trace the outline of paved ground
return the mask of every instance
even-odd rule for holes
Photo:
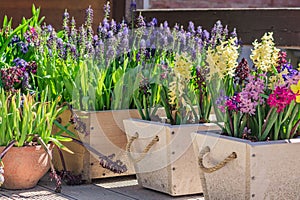
[[[134,176],[120,177],[116,178],[100,179],[95,181],[94,180],[92,184],[88,184],[76,186],[71,186],[63,185],[62,193],[54,193],[54,182],[50,182],[48,177],[48,175],[43,178],[35,188],[27,190],[7,190],[0,188],[0,199],[3,200],[14,199],[21,200],[19,199],[34,200],[49,200],[53,199],[58,200],[169,200],[173,199],[178,200],[205,200],[201,194],[197,195],[186,196],[178,197],[172,197],[168,195],[162,193],[147,189],[143,188],[137,184],[137,182]]]

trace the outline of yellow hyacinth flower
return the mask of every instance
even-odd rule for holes
[[[291,84],[291,89],[294,94],[296,94],[296,102],[299,103],[300,103],[300,79],[297,84],[296,86],[296,84],[292,85]]]
[[[268,32],[270,33],[265,33],[263,37],[261,39],[261,43],[258,43],[256,39],[253,43],[254,49],[252,49],[252,53],[250,56],[255,66],[259,69],[264,72],[272,71],[274,66],[276,66],[279,58],[278,52],[279,54],[280,49],[276,48],[275,45],[272,32]]]
[[[183,97],[185,87],[187,87],[187,81],[188,81],[192,78],[191,73],[192,65],[191,58],[185,53],[184,53],[180,55],[178,53],[175,57],[175,60],[173,70],[175,76],[174,77],[173,81],[169,83],[169,103],[173,105],[176,103],[176,99],[179,101],[177,102],[183,104],[181,105],[186,105],[186,103]]]
[[[221,79],[228,75],[233,76],[234,74],[235,69],[238,64],[237,60],[239,55],[238,51],[239,47],[236,43],[237,38],[231,38],[227,41],[222,41],[220,45],[216,46],[215,50],[211,47],[208,48],[206,57],[206,61],[210,70],[210,79],[216,73],[219,77]]]
[[[180,79],[190,80],[191,78],[191,71],[192,65],[191,58],[186,54],[188,53],[184,53],[180,55],[178,53],[175,57],[175,61],[173,71],[174,69],[175,76],[180,77]]]

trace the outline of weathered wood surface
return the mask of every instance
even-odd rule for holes
[[[130,149],[133,160],[139,183],[143,187],[166,193],[174,196],[178,196],[190,194],[198,194],[203,192],[199,173],[193,173],[198,171],[198,166],[192,146],[192,138],[188,137],[189,134],[197,130],[219,130],[218,126],[210,124],[203,124],[201,125],[195,124],[176,126],[140,120],[130,119],[123,121],[128,139],[137,133],[140,136],[135,140],[133,142]],[[145,157],[141,157],[144,149],[152,140],[155,136],[159,136],[159,141],[153,145],[146,154]]]
[[[54,193],[54,181],[50,182],[49,175],[46,175],[39,183],[35,188],[27,190],[5,190],[0,188],[0,200],[10,200],[15,199],[19,200],[24,199],[29,199],[42,200],[46,199],[65,200],[129,200],[169,200],[173,199],[178,200],[204,200],[203,195],[193,195],[174,198],[174,197],[147,189],[143,188],[137,184],[137,181],[134,176],[131,176],[114,178],[97,180],[90,184],[75,186],[71,186],[63,185],[62,189],[62,193]]]
[[[113,159],[114,161],[119,160],[127,167],[127,171],[123,173],[119,174],[114,173],[100,166],[99,161],[100,161],[99,156],[89,151],[84,147],[74,142],[66,142],[65,144],[74,154],[69,153],[64,151],[62,152],[66,163],[66,167],[68,171],[72,171],[75,175],[81,174],[83,180],[90,181],[93,179],[129,175],[135,174],[134,168],[129,159],[125,150],[127,139],[124,130],[123,119],[131,118],[140,118],[137,110],[133,109],[131,110],[101,111],[97,112],[77,112],[78,116],[81,116],[81,120],[85,123],[89,134],[85,136],[85,135],[75,130],[73,125],[68,127],[69,130],[76,134],[79,139],[90,146],[100,154],[107,156],[114,154],[115,156]],[[72,113],[68,110],[61,114],[61,123],[64,125],[68,124],[71,114]],[[55,150],[54,155],[54,164],[57,170],[62,170],[62,164],[58,154]],[[54,132],[58,130],[55,129]]]
[[[266,32],[274,31],[274,37],[277,45],[292,48],[300,48],[300,28],[298,24],[300,17],[300,8],[283,8],[239,9],[233,9],[227,8],[225,9],[174,9],[138,10],[137,13],[141,12],[146,19],[151,20],[154,16],[160,22],[167,20],[172,27],[176,22],[186,27],[190,20],[194,22],[196,26],[200,25],[209,31],[217,20],[221,20],[224,25],[228,24],[229,30],[237,28],[238,35],[242,40],[243,44],[251,44],[255,39],[259,39]]]
[[[298,191],[300,184],[299,182],[300,174],[299,170],[300,166],[299,160],[296,159],[298,155],[297,152],[300,147],[300,141],[298,138],[294,139],[263,142],[252,142],[247,140],[214,134],[210,132],[201,132],[191,134],[195,137],[194,144],[196,154],[202,151],[204,147],[208,146],[210,150],[203,158],[203,163],[205,167],[212,167],[223,160],[234,151],[236,154],[236,159],[230,161],[223,167],[211,173],[206,173],[198,169],[199,173],[203,175],[207,193],[209,199],[225,199],[238,200],[243,199],[247,200],[254,199],[270,199],[274,200],[289,199],[300,199],[300,195]]]
[[[70,14],[70,17],[74,16],[75,19],[78,26],[84,23],[85,11],[90,5],[94,11],[94,26],[95,30],[103,18],[103,7],[106,2],[106,0],[68,0],[53,0],[49,1],[27,0],[12,0],[8,1],[2,0],[0,2],[0,27],[2,27],[3,18],[6,14],[9,17],[13,17],[13,25],[16,26],[20,23],[23,17],[27,18],[31,18],[31,8],[33,3],[37,7],[41,7],[41,16],[46,16],[45,22],[52,25],[56,29],[62,29],[62,17],[66,8]],[[120,21],[125,14],[125,4],[124,0],[111,0],[111,11],[112,17]]]

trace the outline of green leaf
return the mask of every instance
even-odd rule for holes
[[[53,142],[57,147],[71,154],[73,154],[75,153],[61,143],[60,141],[55,138],[51,137],[49,137],[49,141]]]
[[[269,134],[270,131],[278,117],[278,112],[277,114],[276,109],[273,109],[273,107],[269,118],[270,119],[268,119],[265,121],[266,127],[261,138],[258,139],[260,140],[265,140]]]
[[[73,139],[68,137],[61,136],[57,135],[56,137],[55,135],[55,139],[59,140],[57,141],[65,142],[69,142],[73,141]]]
[[[289,118],[292,111],[295,107],[295,101],[292,101],[288,106],[287,113],[286,111],[285,116],[283,120],[282,119],[282,123],[283,123]]]
[[[6,30],[6,28],[8,24],[8,19],[7,15],[5,15],[3,21],[3,28],[1,29]]]
[[[258,135],[261,136],[262,134],[262,124],[263,122],[262,119],[263,121],[262,117],[261,106],[259,102],[258,103],[257,109],[258,121]]]
[[[233,112],[233,121],[234,133],[234,137],[238,137],[240,135],[239,133],[239,129],[240,115],[238,112]]]
[[[54,124],[59,128],[65,132],[72,137],[76,137],[76,134],[75,134],[62,125],[56,120],[54,120]]]
[[[32,15],[35,16],[36,14],[36,9],[34,4],[32,4]]]

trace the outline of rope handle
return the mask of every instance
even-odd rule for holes
[[[135,159],[131,156],[130,152],[131,154],[131,146],[134,140],[138,139],[139,135],[136,131],[136,135],[131,137],[130,138],[126,146],[126,149],[132,159],[136,163],[142,160],[146,155],[149,151],[153,145],[159,141],[159,137],[156,135],[151,141],[145,148],[142,152],[142,154],[140,158]]]
[[[228,163],[233,160],[237,158],[237,156],[236,152],[233,152],[222,161],[217,164],[213,167],[207,168],[209,167],[205,167],[203,163],[203,159],[206,154],[210,152],[210,148],[207,146],[205,147],[204,147],[200,153],[199,158],[199,165],[201,170],[206,173],[211,173],[216,171],[222,168]]]

